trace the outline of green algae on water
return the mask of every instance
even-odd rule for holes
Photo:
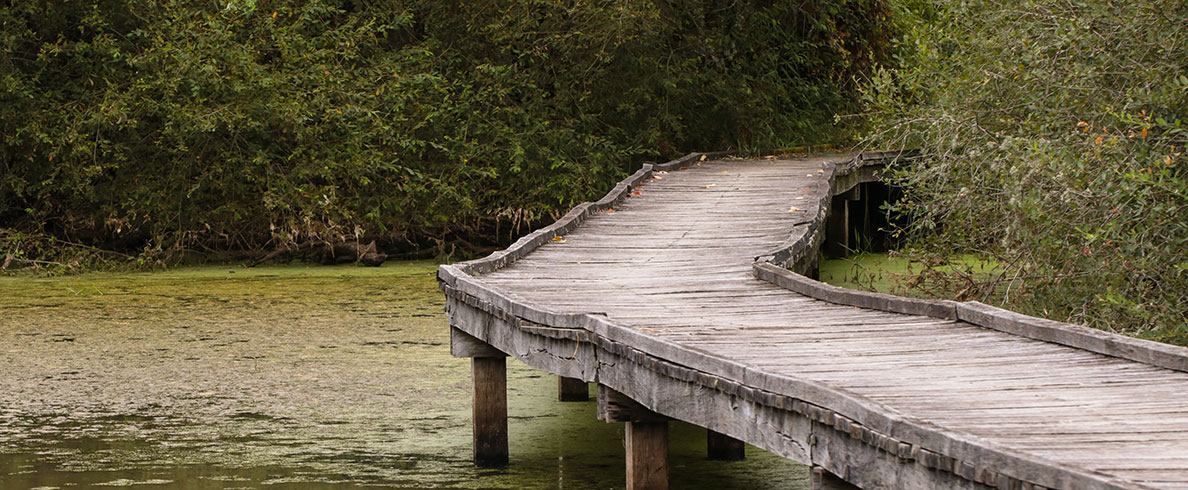
[[[960,270],[974,281],[985,281],[1000,273],[1001,269],[994,261],[973,255],[962,255],[949,258],[944,264],[925,265],[906,254],[893,253],[860,253],[844,258],[821,261],[819,276],[822,282],[841,287],[914,297],[930,297],[940,293],[946,295],[953,292],[940,287],[929,287],[926,292],[920,281],[922,272],[930,268],[936,271],[946,273]],[[1004,287],[1010,282],[1005,281],[1000,284]]]
[[[515,362],[508,363],[511,466],[505,470],[477,470],[471,463],[469,361],[450,357],[443,295],[438,291],[433,262],[389,262],[378,268],[339,266],[193,267],[153,273],[98,273],[52,278],[0,277],[0,401],[0,488],[134,487],[139,488],[566,488],[579,489],[623,487],[622,427],[596,421],[593,403],[557,403],[553,376]],[[807,488],[807,471],[791,462],[751,448],[746,463],[705,462],[704,430],[683,424],[673,424],[671,454],[674,487],[767,488]]]

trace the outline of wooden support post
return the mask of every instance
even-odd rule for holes
[[[667,490],[669,482],[667,455],[668,447],[667,433],[668,425],[667,421],[652,421],[648,422],[626,422],[626,477],[628,490]]]
[[[507,412],[506,371],[506,354],[483,341],[457,328],[451,327],[451,354],[456,357],[472,357],[473,399],[473,448],[475,465],[482,467],[500,467],[508,465],[508,435]]]
[[[827,471],[823,467],[814,466],[811,470],[811,475],[810,490],[861,490],[860,488],[851,484]]]
[[[480,467],[502,467],[508,464],[507,402],[506,393],[506,357],[473,357],[472,361],[474,389],[473,422],[474,452],[475,464]]]
[[[881,226],[879,216],[883,212],[879,207],[884,203],[871,193],[876,183],[866,183],[867,190],[865,194],[865,198],[862,202],[864,207],[863,225],[864,231],[871,245],[870,250],[877,252],[885,249],[885,245],[881,236],[876,236]]]
[[[823,245],[823,251],[827,258],[841,258],[846,256],[847,250],[850,245],[849,236],[848,202],[844,196],[834,196],[831,201],[830,211],[827,219],[825,241]]]
[[[626,422],[625,442],[626,448],[626,473],[628,490],[667,490],[668,486],[667,430],[668,417],[655,413],[626,396],[602,385],[598,385],[598,418],[608,422]]]
[[[867,206],[865,200],[851,200],[847,201],[848,211],[848,241],[852,249],[867,250],[873,249],[869,241],[872,236],[869,226],[867,214]],[[854,188],[859,190],[867,184],[860,184]],[[860,192],[856,192],[857,195],[864,195]]]
[[[860,202],[862,211],[861,227],[863,235],[867,238],[867,243],[871,244],[870,250],[877,250],[874,247],[874,234],[875,230],[872,227],[871,215],[879,211],[876,204],[872,209],[872,204],[873,200],[870,194],[871,183],[863,183],[863,198]]]
[[[890,242],[887,236],[876,234],[881,229],[890,228],[889,215],[887,210],[880,208],[886,203],[891,202],[892,198],[891,191],[886,185],[880,182],[869,182],[865,184],[864,199],[866,215],[866,227],[868,235],[871,239],[872,251],[885,251],[890,247]]]
[[[709,460],[730,461],[741,461],[745,459],[745,443],[739,440],[717,432],[707,429],[707,456]]]
[[[589,388],[587,383],[581,379],[558,376],[558,400],[564,402],[576,402],[589,400]]]

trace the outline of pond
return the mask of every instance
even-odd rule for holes
[[[853,289],[875,291],[908,296],[914,292],[906,289],[901,282],[904,277],[919,272],[920,266],[911,262],[906,256],[893,253],[868,253],[855,253],[845,258],[822,260],[819,269],[819,279],[823,282],[834,285]]]
[[[0,488],[338,489],[343,488],[622,488],[624,480],[622,425],[596,421],[594,402],[557,402],[555,376],[509,361],[508,388],[511,465],[507,470],[478,470],[471,464],[469,360],[450,357],[442,294],[436,289],[434,262],[390,262],[379,268],[302,266],[185,268],[166,272],[122,274],[95,273],[63,278],[0,278]],[[806,468],[748,446],[746,462],[706,461],[704,429],[683,424],[672,424],[670,456],[673,488],[808,489]]]

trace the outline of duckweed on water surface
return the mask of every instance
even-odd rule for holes
[[[434,262],[390,262],[379,268],[302,266],[189,268],[157,273],[97,274],[55,278],[0,278],[0,434],[0,488],[101,488],[114,487],[210,489],[251,488],[619,488],[623,481],[621,426],[596,421],[593,403],[557,403],[553,376],[514,362],[509,363],[510,469],[497,471],[475,469],[471,463],[469,362],[450,357],[442,294],[437,290]],[[674,488],[807,488],[805,469],[751,447],[744,463],[705,462],[703,429],[675,423],[671,448]]]

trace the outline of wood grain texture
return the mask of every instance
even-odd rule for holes
[[[643,422],[627,422],[625,432],[626,460],[626,477],[628,490],[667,490],[669,484],[667,420]]]
[[[652,412],[685,420],[807,464],[815,464],[864,488],[1187,488],[1188,476],[1188,351],[1011,313],[974,303],[915,300],[827,286],[788,270],[807,271],[816,259],[832,197],[874,177],[886,159],[911,155],[862,155],[841,162],[827,159],[713,161],[696,153],[667,164],[647,165],[598,202],[579,206],[557,223],[523,238],[511,248],[475,262],[444,266],[438,271],[452,325],[476,339],[552,373],[606,385]]]
[[[473,416],[474,459],[476,465],[480,467],[500,467],[508,465],[508,443],[506,387],[506,359],[502,357],[473,357],[472,362],[473,381],[474,387]]]

